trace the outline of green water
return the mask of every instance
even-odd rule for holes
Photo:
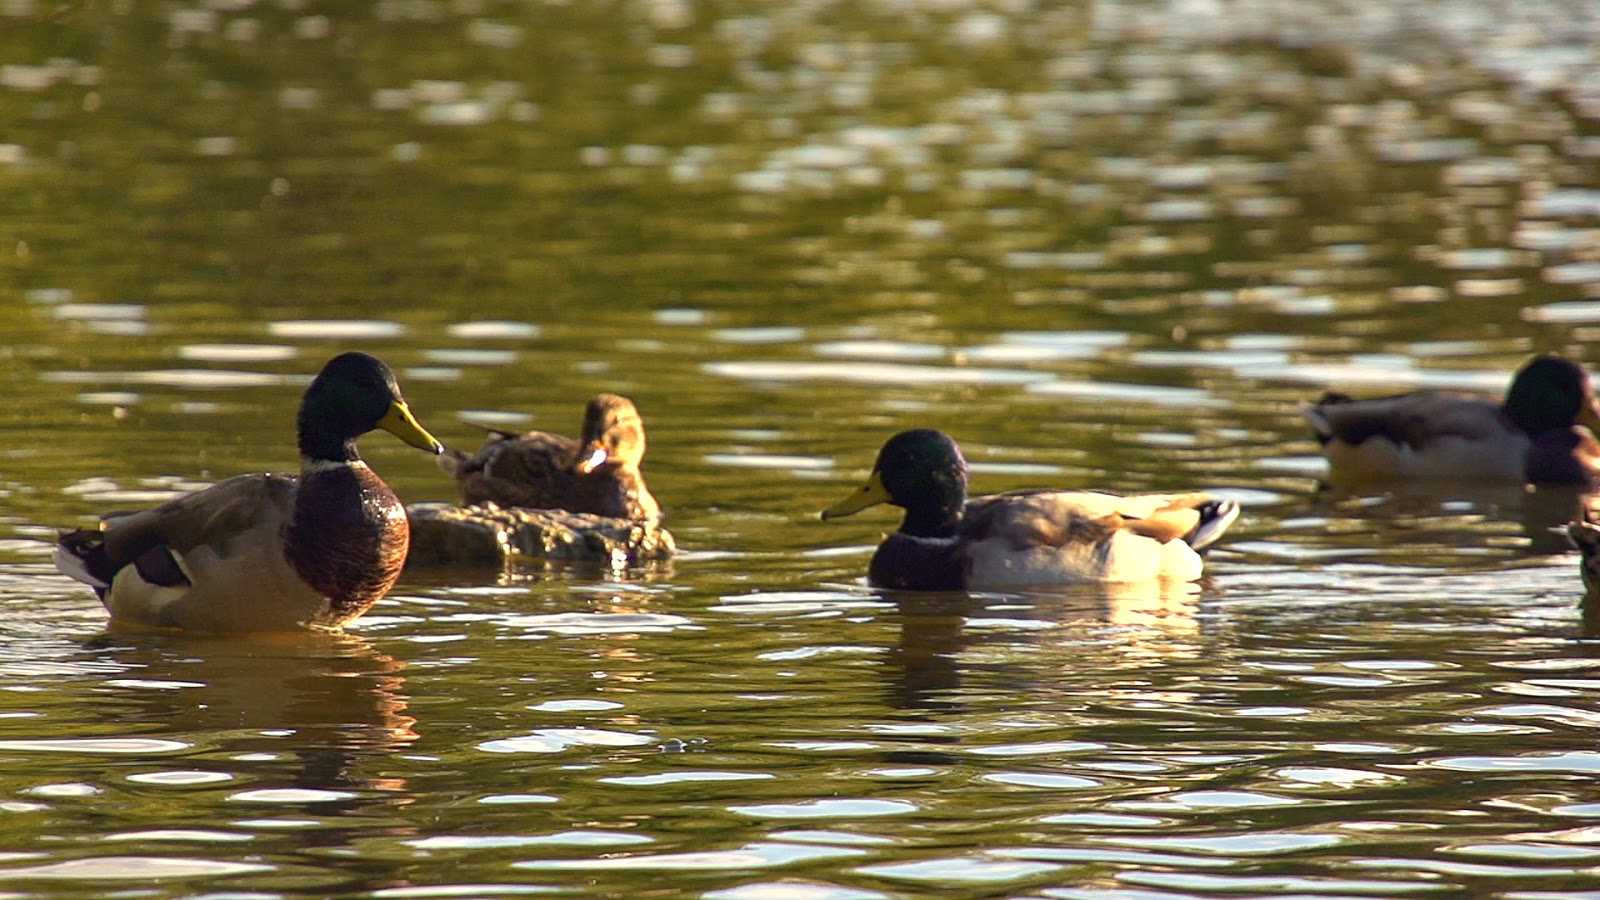
[[[1576,896],[1600,891],[1596,651],[1578,636],[1576,560],[1557,533],[1576,499],[1563,490],[1317,493],[1321,464],[1295,405],[1333,385],[1360,394],[1425,385],[1496,389],[1531,351],[1557,349],[1589,362],[1600,313],[1600,103],[1592,89],[1600,15],[1583,4],[1028,3],[249,3],[19,3],[0,6],[0,558],[0,896],[276,897],[585,895],[827,900],[886,897]],[[447,444],[474,447],[479,421],[573,432],[591,393],[628,394],[650,427],[645,471],[683,551],[670,569],[645,573],[414,571],[346,637],[267,642],[108,634],[94,596],[49,565],[54,532],[235,473],[293,467],[292,416],[302,386],[328,356],[354,347],[391,362],[419,419]],[[814,514],[857,484],[886,435],[906,426],[942,427],[963,443],[980,492],[1038,485],[1212,489],[1246,506],[1196,591],[1081,590],[920,602],[874,595],[861,578],[887,511],[823,525]],[[427,457],[375,433],[361,449],[407,501],[450,500],[452,486]]]

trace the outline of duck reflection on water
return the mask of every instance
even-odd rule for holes
[[[1120,657],[1147,660],[1195,654],[1193,639],[1200,634],[1199,603],[1210,581],[1190,582],[1152,578],[1144,581],[1037,589],[1015,594],[972,594],[961,592],[886,592],[885,598],[894,601],[900,624],[899,639],[891,649],[886,670],[890,703],[901,710],[956,711],[963,707],[961,697],[968,675],[981,669],[992,674],[1000,669],[975,659],[975,651],[1007,644],[1062,644],[1085,640]]]
[[[300,769],[278,774],[291,786],[320,789],[382,789],[400,786],[356,775],[353,767],[369,754],[399,750],[419,739],[415,718],[409,715],[403,663],[361,638],[339,632],[215,638],[176,633],[110,633],[95,639],[96,651],[125,670],[100,688],[107,704],[117,708],[119,722],[150,727],[148,734],[167,733],[227,752],[227,766],[240,766],[239,754],[268,753],[274,760],[289,752],[302,758]],[[280,759],[268,766],[276,772],[284,768]]]
[[[1558,484],[1530,485],[1454,482],[1384,483],[1342,480],[1322,483],[1312,498],[1309,512],[1323,521],[1317,543],[1323,546],[1345,544],[1350,551],[1340,559],[1372,558],[1392,563],[1399,554],[1413,564],[1428,565],[1434,557],[1444,564],[1459,565],[1463,548],[1477,547],[1480,554],[1500,556],[1547,556],[1568,553],[1572,548],[1563,532],[1588,490],[1586,486]]]
[[[296,823],[289,851],[298,856],[348,856],[354,861],[318,885],[325,895],[363,894],[412,887],[410,880],[390,870],[362,865],[358,846],[377,839],[404,841],[420,834],[398,811],[420,799],[405,777],[393,774],[392,756],[419,741],[415,718],[407,713],[405,662],[380,651],[363,638],[341,633],[308,633],[244,637],[205,637],[182,633],[110,632],[94,640],[96,652],[126,669],[100,687],[104,704],[115,710],[123,733],[139,732],[146,736],[170,735],[196,748],[184,757],[184,768],[228,777],[216,784],[243,813],[253,808],[258,815],[239,817],[273,824],[230,823],[236,828],[283,834],[279,821]]]

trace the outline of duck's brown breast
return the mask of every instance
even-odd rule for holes
[[[573,474],[567,484],[562,508],[572,511],[628,519],[649,519],[658,517],[660,510],[637,468],[617,465],[603,467],[587,474]]]
[[[889,535],[876,550],[869,564],[868,583],[876,587],[904,590],[964,590],[967,586],[970,565],[956,538],[922,538],[896,532]]]
[[[1600,482],[1600,441],[1586,429],[1579,426],[1567,428],[1553,429],[1533,436],[1526,458],[1525,480],[1534,483],[1557,484],[1583,484],[1594,485]]]
[[[409,524],[402,504],[389,487],[364,463],[331,466],[303,475],[296,498],[293,518],[285,533],[285,553],[300,577],[329,600],[334,623],[348,621],[364,612],[391,589],[403,566],[409,548]]]

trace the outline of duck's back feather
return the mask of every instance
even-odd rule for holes
[[[1374,399],[1352,400],[1340,394],[1328,394],[1316,404],[1302,407],[1302,413],[1322,443],[1335,440],[1355,445],[1375,437],[1406,444],[1419,451],[1440,438],[1452,437],[1468,440],[1495,440],[1515,428],[1505,416],[1498,401],[1484,395],[1428,390]]]
[[[266,529],[276,534],[292,515],[298,477],[268,473],[234,476],[202,490],[182,495],[145,511],[107,514],[102,523],[105,554],[123,566],[154,547],[165,546],[183,554],[203,544],[227,551],[241,535],[259,536]]]
[[[1511,423],[1496,400],[1485,396],[1439,391],[1421,391],[1397,396],[1355,401],[1333,394],[1314,405],[1302,406],[1302,415],[1311,426],[1333,470],[1341,475],[1519,481],[1525,478],[1531,439]]]
[[[1210,509],[1222,502],[1205,492],[1119,495],[1104,492],[1039,489],[976,497],[966,505],[961,532],[974,540],[1006,538],[1016,545],[1055,545],[1103,540],[1120,529],[1162,542],[1182,539],[1196,532]]]

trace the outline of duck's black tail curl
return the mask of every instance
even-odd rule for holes
[[[54,555],[58,567],[67,575],[92,587],[102,598],[121,566],[110,558],[105,549],[103,532],[97,530],[80,529],[61,533],[58,537]]]
[[[1241,508],[1237,501],[1229,499],[1214,499],[1194,508],[1201,516],[1199,524],[1186,536],[1185,541],[1197,551],[1203,551],[1220,538],[1240,514]]]

